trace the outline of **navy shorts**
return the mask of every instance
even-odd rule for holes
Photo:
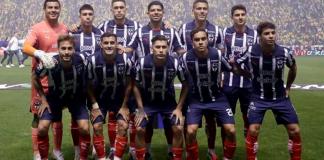
[[[283,99],[273,101],[269,101],[258,99],[253,99],[250,104],[249,107],[248,114],[248,118],[249,124],[262,124],[263,119],[266,111],[271,109],[275,117],[277,124],[291,124],[298,123],[298,119],[297,114],[294,107],[289,98],[285,98]]]
[[[224,86],[223,88],[223,92],[226,96],[228,100],[233,113],[234,115],[236,111],[236,105],[238,100],[240,101],[240,105],[241,111],[243,114],[247,114],[248,107],[250,103],[251,97],[252,88],[244,88],[234,87]]]
[[[216,117],[217,122],[218,122],[223,125],[224,124],[235,124],[233,114],[226,97],[225,95],[221,95],[213,101],[211,102],[202,102],[193,100],[189,105],[186,115],[186,123],[189,125],[193,124],[197,124],[198,125],[202,123],[202,116],[205,115],[211,115],[215,117]]]
[[[146,128],[147,125],[153,125],[153,123],[156,115],[157,116],[159,114],[161,115],[167,124],[176,125],[181,125],[178,123],[176,123],[176,117],[171,115],[176,106],[176,104],[166,104],[164,105],[157,105],[159,106],[153,105],[144,105],[144,110],[147,115],[148,119],[144,119],[141,123],[140,125],[142,128]],[[165,123],[164,125],[166,125]]]
[[[48,101],[50,108],[51,112],[50,114],[48,110],[45,110],[43,114],[40,118],[40,120],[50,120],[53,122],[61,121],[62,119],[62,113],[63,107],[68,107],[70,113],[73,120],[88,120],[89,118],[88,110],[87,107],[86,103],[72,102],[68,103],[52,102]]]

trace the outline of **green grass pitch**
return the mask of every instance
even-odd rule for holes
[[[30,126],[32,117],[28,110],[30,90],[0,90],[0,147],[0,159],[7,160],[11,159],[16,160],[28,160],[32,159],[31,138]],[[303,159],[308,160],[317,159],[324,156],[324,150],[322,146],[324,145],[324,129],[323,125],[324,119],[324,109],[321,109],[324,105],[323,97],[324,91],[313,91],[291,90],[291,97],[299,116],[302,135],[303,147]],[[289,159],[287,148],[287,135],[283,126],[276,126],[272,113],[269,111],[266,115],[259,139],[260,148],[258,154],[259,159],[264,160],[285,160]],[[322,70],[324,62],[324,57],[297,57],[298,69],[298,75],[295,82],[299,84],[309,84],[313,83],[324,84],[324,73]],[[0,84],[9,83],[7,84],[24,83],[29,82],[30,76],[29,66],[23,69],[13,68],[12,69],[0,68]],[[153,156],[157,159],[166,159],[166,141],[162,130],[155,130],[152,143]],[[64,155],[67,160],[73,159],[73,150],[72,139],[70,135],[69,126],[70,117],[68,111],[64,110],[64,122],[63,149]],[[234,159],[241,160],[245,159],[245,151],[242,127],[241,115],[238,111],[236,115],[237,143],[237,147]],[[206,159],[207,141],[203,129],[199,129],[198,138],[200,149],[200,159]],[[217,130],[216,151],[220,158],[222,154],[220,136],[220,129]],[[106,135],[106,143],[108,142]]]

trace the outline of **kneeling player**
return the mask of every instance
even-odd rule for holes
[[[129,111],[127,105],[129,94],[132,90],[132,86],[129,79],[131,64],[126,54],[117,54],[117,48],[118,44],[116,35],[111,33],[104,33],[101,37],[101,49],[93,55],[89,57],[88,61],[89,63],[89,77],[92,81],[89,86],[90,99],[93,105],[92,111],[92,121],[94,128],[94,145],[96,149],[98,158],[105,158],[103,130],[103,117],[106,117],[108,111],[113,113],[117,117],[108,117],[111,119],[117,119],[118,130],[116,138],[114,142],[115,150],[114,154],[107,158],[117,160],[122,159],[127,143],[127,135]],[[101,116],[101,111],[104,116]]]
[[[135,125],[137,126],[136,147],[136,156],[138,160],[144,160],[146,151],[145,146],[145,127],[153,118],[158,113],[168,118],[168,119],[172,125],[173,137],[172,147],[173,159],[181,160],[183,151],[182,147],[183,141],[183,121],[184,121],[181,110],[188,91],[188,84],[186,83],[183,70],[177,59],[169,55],[168,51],[169,49],[168,39],[160,34],[152,39],[152,50],[153,54],[144,57],[138,60],[136,70],[136,84],[134,87],[134,94],[138,104],[138,110],[135,117]],[[178,104],[175,101],[173,82],[176,74],[182,83],[182,88]]]
[[[183,55],[182,59],[181,59],[192,82],[193,90],[186,115],[187,129],[186,144],[187,142],[187,160],[197,160],[199,156],[198,153],[198,145],[196,135],[198,128],[201,123],[203,115],[207,113],[212,114],[222,126],[225,132],[224,149],[224,159],[232,159],[235,151],[236,145],[234,121],[233,114],[227,99],[220,89],[220,82],[222,70],[229,70],[237,71],[237,67],[233,67],[221,56],[221,51],[211,47],[208,47],[208,33],[203,29],[194,29],[191,33],[191,40],[192,38],[194,48],[187,53]],[[244,73],[249,74],[245,72],[241,72]]]
[[[80,133],[80,160],[86,160],[88,155],[88,151],[90,143],[90,139],[88,119],[89,118],[85,100],[86,98],[86,92],[85,87],[86,81],[85,77],[86,71],[86,67],[82,59],[79,55],[75,54],[73,37],[67,35],[63,35],[58,38],[58,49],[59,55],[53,57],[57,62],[52,69],[46,69],[40,64],[33,74],[33,82],[36,87],[38,92],[41,96],[41,100],[42,102],[38,114],[40,119],[38,127],[39,131],[38,136],[38,146],[40,153],[42,159],[47,159],[49,146],[48,131],[50,123],[61,121],[62,117],[62,109],[67,106],[71,114],[73,119],[77,120]],[[47,75],[49,82],[49,86],[48,90],[43,90],[41,86],[41,78]]]
[[[249,160],[255,160],[258,148],[257,141],[264,115],[267,110],[272,110],[278,124],[284,124],[287,130],[289,138],[288,145],[288,149],[291,156],[291,160],[301,160],[301,144],[300,129],[298,124],[298,120],[296,112],[290,100],[289,95],[290,88],[296,76],[297,69],[295,60],[289,50],[275,43],[276,35],[276,29],[275,25],[269,22],[263,22],[258,25],[257,30],[260,39],[260,43],[253,46],[250,53],[237,61],[239,63],[249,60],[251,64],[253,77],[252,82],[253,89],[251,102],[249,106],[248,114],[249,128],[248,134],[246,138],[247,158]],[[284,87],[284,82],[283,78],[285,65],[289,68],[286,87]]]

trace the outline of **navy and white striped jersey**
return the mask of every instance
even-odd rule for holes
[[[275,49],[272,54],[273,55],[268,56],[264,55],[260,46],[261,45],[257,44],[252,47],[251,52],[246,53],[250,56],[245,56],[237,60],[238,63],[243,63],[244,59],[249,61],[250,63],[253,75],[252,80],[252,85],[253,91],[252,93],[253,97],[262,99],[267,100],[276,100],[285,98],[284,75],[284,71],[285,65],[290,68],[296,63],[294,58],[289,49],[283,47],[276,44]]]
[[[48,91],[45,93],[48,98],[54,99],[71,100],[76,98],[81,99],[85,99],[86,97],[87,69],[86,65],[85,65],[83,60],[79,54],[75,53],[72,57],[72,67],[69,69],[64,69],[60,60],[59,55],[55,55],[53,58],[57,61],[56,66],[51,69],[45,69],[40,62],[35,71],[36,76],[41,77],[47,76],[48,80]]]
[[[125,19],[125,21],[124,25],[120,26],[117,25],[115,21],[114,19],[105,21],[98,26],[99,29],[104,32],[108,32],[116,34],[118,39],[117,40],[118,43],[125,47],[127,46],[127,45],[130,41],[132,36],[138,28],[142,27],[141,26],[138,22],[127,19]]]
[[[139,88],[141,92],[142,99],[144,103],[155,103],[159,102],[174,103],[175,105],[175,99],[174,80],[176,75],[181,82],[186,80],[185,76],[184,69],[179,63],[178,59],[172,56],[168,56],[167,60],[165,65],[161,67],[156,66],[153,61],[153,54],[140,58],[137,62],[135,70],[136,83]]]
[[[97,28],[93,26],[92,31],[90,34],[86,33],[84,33],[82,28],[78,29],[78,31],[70,33],[74,38],[75,40],[75,49],[76,53],[82,53],[80,52],[86,53],[87,56],[94,54],[96,51],[100,50],[100,38],[103,33],[102,31]]]
[[[179,36],[176,30],[177,29],[172,28],[168,29],[164,27],[163,23],[160,30],[154,30],[150,27],[149,23],[148,25],[142,27],[137,30],[132,37],[132,38],[128,46],[135,50],[140,46],[140,50],[137,56],[138,57],[143,57],[149,54],[151,54],[151,47],[152,45],[151,40],[157,35],[163,35],[169,40],[170,48],[169,53],[175,52],[182,47]]]
[[[92,55],[88,59],[88,77],[94,85],[94,89],[95,95],[97,100],[102,100],[106,101],[110,103],[116,102],[117,104],[121,104],[125,93],[126,85],[126,76],[130,76],[130,72],[132,67],[132,65],[126,54],[116,54],[116,56],[113,63],[107,63],[101,50]]]
[[[204,59],[197,58],[197,53],[193,50],[189,51],[183,55],[181,60],[185,67],[186,71],[189,75],[191,84],[192,88],[192,98],[199,100],[197,101],[206,102],[215,101],[216,98],[222,94],[221,91],[220,86],[221,74],[224,69],[228,71],[232,70],[232,68],[225,58],[222,55],[221,51],[215,48],[209,47],[208,50],[208,57]]]
[[[241,58],[242,55],[247,51],[249,47],[257,43],[257,34],[256,30],[250,29],[250,28],[246,26],[246,29],[244,33],[238,33],[236,32],[234,27],[226,28],[224,30],[224,37],[225,55],[228,60],[232,57],[236,59]],[[248,88],[252,87],[251,79],[238,75],[233,74],[233,72],[224,72],[224,86],[235,87],[244,88]],[[248,66],[248,62],[240,64],[241,69],[245,69],[249,70]]]
[[[207,20],[204,28],[208,34],[208,46],[210,47],[214,47],[220,49],[224,48],[223,46],[223,42],[222,31],[220,27],[216,25],[214,25],[208,21]],[[194,20],[193,21],[182,25],[179,31],[181,42],[185,47],[186,50],[188,51],[192,49],[193,49],[193,47],[191,37],[190,35],[192,30],[193,30],[196,28],[196,24]]]

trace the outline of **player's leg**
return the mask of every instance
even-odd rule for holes
[[[89,129],[89,123],[88,119],[78,119],[77,121],[79,128],[80,136],[79,142],[80,140],[80,160],[87,160],[88,156],[88,154],[90,146],[90,141],[91,141]]]
[[[215,117],[212,113],[208,112],[206,113],[204,113],[206,122],[205,128],[205,132],[207,136],[208,148],[207,157],[211,160],[216,160],[217,158],[217,156],[215,152],[215,148],[216,134],[216,124]]]
[[[109,111],[108,118],[108,125],[107,123],[108,130],[108,134],[110,145],[110,149],[109,154],[114,154],[115,148],[115,140],[117,132],[117,121],[115,113],[111,111]]]
[[[164,117],[163,120],[164,133],[168,144],[168,150],[167,148],[168,153],[168,157],[172,157],[173,155],[172,151],[173,135],[173,128],[172,124],[171,124],[169,119],[166,117]]]
[[[283,100],[278,100],[276,104],[273,108],[273,111],[276,116],[276,120],[278,124],[284,124],[287,130],[288,136],[289,137],[288,144],[288,150],[290,154],[291,158],[291,160],[299,160],[301,159],[302,145],[301,139],[300,130],[297,114],[290,100],[290,99],[287,98]]]
[[[247,116],[247,111],[250,103],[251,97],[250,98],[252,90],[251,88],[241,88],[239,92],[239,98],[241,111],[244,125],[244,137],[246,137],[248,128],[249,126]]]
[[[129,125],[128,127],[128,122],[123,119],[122,115],[117,115],[117,134],[115,142],[115,149],[114,160],[121,160],[125,151],[127,144],[128,139],[127,138],[127,132]]]
[[[186,114],[187,131],[186,132],[186,157],[187,155],[186,159],[189,160],[198,160],[199,156],[198,149],[198,143],[196,137],[197,131],[199,127],[199,124],[201,124],[202,118],[203,112],[202,114],[202,109],[199,109],[199,104],[193,105],[195,104],[191,104]]]
[[[40,154],[38,148],[38,139],[37,141],[38,133],[38,129],[39,119],[37,114],[33,114],[33,118],[31,128],[32,143],[32,147],[33,151],[34,160],[39,160],[40,158]]]
[[[135,120],[135,113],[130,113],[129,126],[128,131],[129,129],[129,137],[130,141],[129,148],[129,158],[134,160],[136,159],[136,155],[135,150],[136,145],[135,141],[136,137],[136,128],[134,118]]]
[[[76,120],[71,119],[70,129],[73,143],[74,147],[74,151],[75,157],[74,159],[79,159],[80,150],[79,141],[79,127]]]
[[[267,109],[270,104],[268,104],[259,100],[252,100],[250,103],[247,116],[248,116],[249,129],[246,137],[245,142],[246,148],[247,160],[255,160],[257,156],[258,148],[258,137],[263,119],[266,111]]]
[[[176,122],[176,118],[174,115],[172,118],[171,113],[168,113],[164,115],[164,122],[169,123],[171,127],[172,137],[172,145],[171,152],[172,150],[172,155],[171,157],[167,157],[170,158],[172,160],[182,160],[183,146],[183,127],[184,119],[180,119],[180,121]],[[170,118],[171,116],[171,120]]]
[[[104,140],[103,129],[104,117],[106,117],[107,113],[107,109],[104,108],[103,105],[99,105],[101,112],[103,116],[99,116],[93,120],[92,119],[93,133],[93,145],[96,152],[96,155],[99,160],[103,159],[104,160],[105,158],[105,144]]]
[[[145,130],[145,142],[146,152],[145,156],[146,154],[146,159],[151,159],[151,143],[154,131],[154,120],[149,121],[146,125]]]
[[[145,159],[146,149],[146,141],[145,143],[146,137],[146,128],[148,124],[148,123],[152,123],[149,121],[151,121],[155,118],[151,115],[148,115],[148,121],[147,119],[143,119],[143,120],[139,126],[137,127],[136,128],[136,156],[137,160],[143,160]]]

